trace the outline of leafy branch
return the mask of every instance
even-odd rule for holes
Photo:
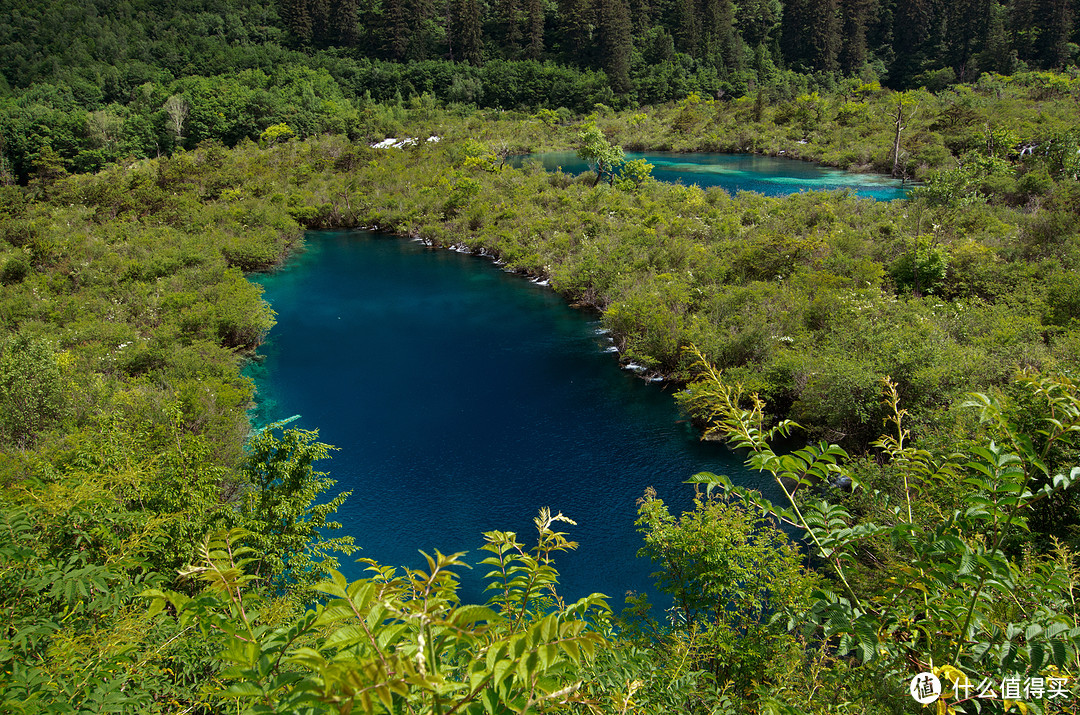
[[[1080,662],[1080,635],[1072,596],[1076,588],[1076,568],[1054,568],[1053,563],[1072,562],[1067,550],[1059,548],[1049,559],[1033,556],[1035,567],[1025,568],[1002,549],[1004,537],[1015,529],[1027,530],[1027,516],[1034,504],[1070,488],[1080,476],[1080,466],[1053,475],[1048,457],[1052,448],[1073,444],[1080,427],[1080,392],[1069,379],[1058,376],[1023,376],[1016,384],[1031,397],[1039,410],[1033,435],[1017,427],[1014,406],[1002,395],[973,394],[965,406],[977,409],[989,432],[1002,438],[941,459],[911,446],[895,383],[885,377],[882,384],[892,433],[875,442],[903,482],[904,505],[884,509],[885,522],[857,520],[846,508],[830,503],[816,493],[821,487],[842,479],[863,490],[838,446],[821,443],[778,456],[769,445],[770,438],[788,435],[794,424],[786,421],[766,430],[763,401],[728,383],[697,351],[699,377],[682,399],[693,415],[706,419],[709,431],[751,451],[746,464],[774,476],[789,504],[778,507],[754,492],[734,485],[728,477],[702,473],[690,480],[740,500],[802,529],[814,552],[829,563],[845,594],[844,598],[823,589],[816,592],[804,618],[828,640],[835,639],[840,653],[857,652],[862,662],[873,663],[898,677],[912,668],[924,669],[941,662],[973,671],[1028,672]],[[870,539],[886,538],[896,551],[899,573],[888,579],[884,590],[856,589],[846,567],[858,563],[860,549]],[[958,479],[966,489],[958,510],[927,526],[915,519],[915,494],[919,484],[954,484]],[[1015,603],[1019,588],[1037,608],[1005,609],[1002,602]],[[876,502],[888,504],[886,496],[875,491]]]

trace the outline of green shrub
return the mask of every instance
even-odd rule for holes
[[[5,444],[25,448],[31,446],[39,434],[57,423],[63,415],[67,394],[59,357],[47,341],[20,333],[6,340],[0,348],[0,439]]]
[[[904,293],[910,292],[915,295],[934,294],[940,290],[948,274],[949,252],[945,247],[934,243],[931,237],[923,235],[909,242],[909,246],[893,264],[890,271],[899,292]]]
[[[6,284],[17,283],[21,281],[30,273],[31,269],[30,263],[24,255],[15,255],[7,258],[0,270],[0,281]]]

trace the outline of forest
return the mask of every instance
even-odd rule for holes
[[[57,2],[5,6],[0,22],[0,554],[0,708],[3,712],[334,713],[923,713],[908,691],[913,676],[929,671],[944,684],[935,712],[1073,712],[1080,684],[1077,467],[1080,426],[1080,136],[1072,2],[991,2],[533,3],[362,4],[290,1],[274,6],[239,3]],[[348,493],[335,491],[331,450],[315,432],[249,423],[253,384],[241,375],[275,321],[250,273],[273,270],[303,247],[304,230],[360,226],[498,257],[512,271],[545,279],[569,302],[599,315],[627,359],[680,386],[680,405],[708,437],[727,441],[785,495],[775,504],[717,474],[689,475],[695,508],[676,515],[650,491],[637,503],[642,558],[655,563],[657,589],[677,606],[663,613],[639,596],[617,614],[600,593],[569,603],[559,593],[558,557],[573,548],[574,515],[540,508],[529,536],[492,523],[468,555],[423,545],[426,565],[415,570],[368,562],[367,577],[348,583],[336,568],[360,547],[333,520]],[[917,181],[906,200],[879,203],[842,192],[810,192],[779,198],[656,182],[646,162],[621,162],[622,149],[778,154]],[[577,177],[506,159],[545,149],[577,149],[596,169]],[[486,604],[461,603],[457,575],[471,566],[490,582]],[[417,137],[405,148],[373,149],[385,137]]]
[[[366,126],[357,111],[372,103],[404,101],[427,94],[444,103],[509,110],[590,112],[598,102],[617,110],[681,100],[694,92],[707,99],[750,98],[771,105],[817,91],[840,92],[851,77],[900,91],[922,87],[935,92],[956,83],[975,83],[983,73],[1006,75],[1075,68],[1079,49],[1074,0],[966,0],[962,2],[874,0],[677,0],[562,0],[558,2],[455,0],[442,4],[419,0],[384,3],[353,0],[284,0],[279,4],[257,4],[244,0],[114,3],[64,0],[30,3],[0,2],[0,174],[23,183],[32,171],[57,161],[70,171],[95,171],[122,158],[156,157],[212,138],[228,146],[283,121],[302,137],[321,133],[376,134],[381,127]]]

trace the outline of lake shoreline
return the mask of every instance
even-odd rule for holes
[[[592,312],[602,320],[606,307],[600,300],[601,296],[574,296],[561,292],[549,283],[553,277],[546,271],[531,270],[527,267],[505,268],[506,260],[498,248],[482,243],[478,247],[463,240],[448,242],[418,229],[402,231],[376,224],[365,225],[361,224],[349,225],[343,222],[346,214],[335,212],[331,216],[342,220],[304,228],[293,248],[265,270],[253,272],[259,274],[274,273],[282,269],[293,256],[304,250],[304,232],[313,230],[369,231],[398,238],[419,242],[432,249],[443,249],[489,259],[506,272],[515,274],[543,287],[549,287],[573,308]],[[610,333],[618,358],[620,369],[630,372],[645,382],[660,382],[683,386],[687,381],[674,371],[642,366],[624,353],[629,335],[613,328]],[[717,154],[727,157],[759,157],[784,162],[798,159],[800,163],[846,173],[854,173],[849,170],[831,166],[810,158],[793,156],[778,156],[759,151],[753,152],[715,152],[699,151],[670,151],[664,152],[674,155]],[[520,171],[530,155],[518,155],[508,157],[509,168]],[[792,192],[781,195],[760,194],[767,198],[781,200]],[[377,151],[402,151],[399,147]],[[656,178],[658,182],[670,184],[675,183]],[[570,154],[573,150],[549,153]],[[730,195],[736,193],[727,187],[723,187]],[[853,190],[852,189],[822,189],[822,191],[839,190]],[[889,177],[878,174],[883,180]],[[256,360],[258,356],[252,355],[251,359]],[[713,188],[704,185],[702,189]],[[513,163],[516,158],[521,163]]]
[[[416,548],[475,549],[476,534],[496,526],[528,534],[528,516],[545,504],[580,520],[582,549],[567,566],[579,584],[586,583],[613,538],[627,563],[639,547],[633,525],[636,500],[647,486],[655,486],[680,508],[689,507],[691,495],[683,482],[698,471],[743,472],[726,450],[704,442],[672,400],[672,389],[651,389],[613,366],[605,350],[604,331],[592,312],[582,312],[562,296],[522,284],[523,274],[506,275],[467,249],[444,250],[388,232],[331,231],[309,236],[310,257],[265,281],[267,299],[280,313],[262,375],[257,376],[263,411],[253,417],[269,424],[284,416],[302,414],[301,429],[320,428],[320,439],[340,447],[331,467],[339,488],[364,495],[337,519],[383,563],[411,564]],[[416,489],[441,494],[452,512],[443,517],[446,536],[421,535],[396,547],[386,537],[397,527],[371,511],[385,502],[384,513],[405,513],[416,506]],[[649,568],[635,568],[633,590],[647,589]],[[499,482],[472,463],[490,461]],[[619,569],[605,567],[603,579],[616,584]],[[624,590],[606,585],[599,589],[617,596]],[[470,482],[472,473],[489,485],[482,488]],[[405,441],[420,439],[420,446],[407,447]],[[412,523],[437,523],[433,516]]]

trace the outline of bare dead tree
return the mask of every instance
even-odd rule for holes
[[[186,100],[179,95],[172,95],[165,102],[164,108],[169,118],[170,125],[176,137],[178,143],[183,135],[183,128],[190,111],[190,106]]]

